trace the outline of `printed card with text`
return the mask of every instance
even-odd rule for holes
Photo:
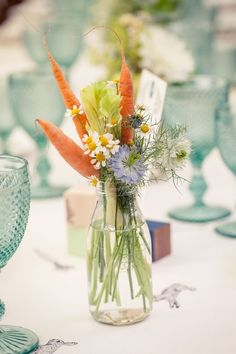
[[[167,83],[156,75],[149,71],[145,69],[142,72],[140,80],[139,88],[136,100],[136,104],[142,104],[146,107],[148,112],[152,117],[152,124],[158,123],[160,120],[162,115],[167,87]]]

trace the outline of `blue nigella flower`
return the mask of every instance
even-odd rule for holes
[[[130,149],[129,145],[122,145],[117,153],[113,154],[115,155],[109,159],[109,167],[113,172],[116,179],[127,184],[134,184],[139,183],[144,176],[146,169],[146,167],[141,158],[141,155],[134,149]]]

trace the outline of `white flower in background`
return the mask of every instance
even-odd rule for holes
[[[101,146],[101,144],[99,140],[99,136],[97,132],[93,132],[89,130],[87,135],[85,133],[82,139],[82,140],[84,143],[83,147],[85,151],[85,154],[88,154],[96,150],[97,148],[97,147]]]
[[[67,109],[65,115],[65,117],[70,118],[72,118],[78,115],[82,115],[84,112],[81,106],[79,107],[78,107],[75,105],[74,104],[72,109]]]
[[[105,133],[105,134],[99,136],[99,140],[102,147],[106,148],[108,153],[115,154],[119,149],[119,145],[120,141],[118,140],[113,140],[113,135],[109,133]]]
[[[171,139],[171,138],[167,140],[167,145],[163,152],[160,156],[159,159],[159,163],[167,170],[176,170],[180,169],[184,167],[186,162],[188,159],[191,152],[191,144],[190,140],[184,137],[176,137],[178,138]]]
[[[95,150],[97,151],[93,151],[90,155],[92,158],[91,160],[91,164],[93,164],[95,169],[99,169],[102,167],[106,167],[107,160],[110,156],[109,151],[104,147],[100,147]]]
[[[146,68],[163,78],[168,82],[178,82],[185,81],[194,72],[194,61],[192,56],[186,47],[185,43],[175,35],[158,26],[148,25],[142,32],[140,39],[141,43],[140,50],[141,61],[142,67]]]

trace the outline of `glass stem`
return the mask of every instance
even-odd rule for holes
[[[8,136],[6,136],[2,135],[1,138],[1,150],[3,155],[7,155],[9,153],[7,147],[7,140]]]
[[[192,193],[194,197],[194,206],[203,206],[204,204],[203,197],[207,189],[207,184],[203,175],[202,174],[201,170],[201,166],[194,167],[194,172],[192,178],[191,183],[189,188]]]
[[[50,164],[47,158],[44,153],[41,153],[41,155],[38,160],[36,168],[39,178],[39,184],[41,187],[45,187],[49,185],[48,180],[48,176],[50,172],[51,168]]]
[[[36,166],[36,170],[39,177],[39,186],[41,187],[45,187],[49,185],[48,180],[48,174],[49,176],[51,170],[51,166],[47,157],[45,154],[45,150],[47,145],[47,141],[45,137],[40,135],[36,137],[36,142],[38,146],[40,155],[37,162]]]
[[[4,303],[0,300],[0,319],[1,319],[5,312],[5,307]]]

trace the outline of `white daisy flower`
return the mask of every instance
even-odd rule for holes
[[[93,164],[95,169],[99,169],[106,166],[107,159],[110,157],[109,152],[106,148],[102,147],[98,148],[94,151],[89,155],[92,157],[91,162],[91,164]]]
[[[119,150],[119,144],[121,142],[117,139],[118,140],[113,140],[113,134],[109,133],[105,133],[105,134],[99,136],[99,140],[101,144],[101,146],[107,149],[109,153],[114,154]]]
[[[88,131],[88,134],[84,134],[82,140],[84,143],[83,147],[85,151],[85,152],[83,153],[88,154],[96,150],[101,144],[99,140],[99,136],[97,132]]]
[[[152,126],[146,123],[144,123],[140,125],[139,129],[139,133],[140,135],[145,137],[149,135],[152,131]]]
[[[99,179],[94,175],[93,175],[89,177],[89,182],[91,186],[96,187],[99,181]]]
[[[74,104],[72,109],[67,109],[65,115],[65,117],[70,118],[72,118],[79,115],[82,115],[84,112],[81,106],[79,107],[78,107],[75,105]]]

